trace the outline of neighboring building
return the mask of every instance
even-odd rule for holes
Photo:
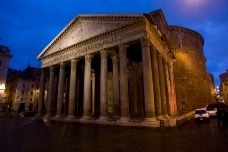
[[[215,86],[214,77],[211,73],[208,72],[208,76],[210,84],[211,95],[212,99],[210,103],[214,102],[216,99],[216,90]]]
[[[203,49],[204,40],[200,34],[196,32],[186,28],[168,25],[161,9],[148,14],[102,14],[80,15],[76,16],[50,43],[37,57],[42,63],[42,71],[41,76],[45,74],[45,70],[50,72],[49,79],[49,85],[46,116],[62,117],[68,109],[67,118],[74,118],[81,115],[83,119],[88,119],[95,115],[99,116],[99,120],[105,120],[109,117],[120,116],[120,121],[128,121],[131,116],[136,116],[145,117],[145,122],[156,122],[161,119],[165,119],[177,114],[184,105],[187,111],[205,106],[211,98],[209,82],[206,69],[206,60],[204,56]],[[42,94],[45,81],[41,77],[39,102],[38,114],[42,113],[42,108],[44,103]],[[65,99],[66,103],[70,107],[63,107],[64,96],[70,100]]]
[[[12,57],[12,56],[8,47],[1,45],[0,46],[0,111],[1,111],[5,108],[7,108],[1,103],[3,103],[3,99],[5,87],[7,75],[8,68],[9,62]]]
[[[20,110],[37,110],[38,99],[39,93],[39,87],[40,73],[40,69],[28,66],[24,71],[19,71],[13,70],[10,75],[8,75],[6,84],[6,88],[4,96],[5,96],[4,104],[8,104],[10,105],[10,109],[15,111]],[[44,98],[46,99],[46,95]]]
[[[220,89],[219,87],[220,91],[219,89],[220,95],[220,101],[223,101],[228,102],[228,70],[226,70],[226,72],[219,75],[220,80],[221,84],[220,82]]]

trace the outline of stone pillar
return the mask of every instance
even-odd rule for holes
[[[65,97],[64,112],[64,116],[67,116],[68,114],[69,100],[69,93],[70,79],[69,81],[70,76],[67,74],[66,80],[65,84],[66,82],[65,87]]]
[[[129,95],[130,93],[129,100],[129,107],[130,115],[132,116],[136,116],[138,115],[137,106],[137,88],[135,72],[136,70],[136,65],[130,65],[129,67],[128,65],[129,75]]]
[[[93,73],[91,74],[92,86],[92,111],[91,115],[94,116],[95,116],[95,73]]]
[[[108,62],[107,64],[108,51],[106,50],[102,50],[101,52],[100,50],[101,60],[101,67],[100,84],[100,119],[98,120],[107,120],[108,118],[108,93],[107,95],[108,91]]]
[[[163,60],[163,65],[164,75],[165,89],[166,93],[166,97],[167,111],[168,115],[171,115],[170,107],[170,103],[169,105],[170,101],[170,94],[169,96],[170,92],[170,80],[168,70],[168,66],[166,60]]]
[[[83,100],[84,98],[83,109],[83,115],[82,119],[90,119],[91,117],[91,110],[90,112],[91,104],[91,63],[93,55],[86,55],[85,58],[85,65],[84,82],[84,93]]]
[[[149,42],[147,38],[144,38],[140,39],[140,40],[142,51],[142,56],[143,72],[143,76],[144,98],[145,116],[145,121],[156,121],[154,103],[154,96],[153,79],[151,63],[151,57],[150,53]]]
[[[165,83],[164,78],[163,63],[163,59],[161,54],[159,54],[158,57],[158,63],[159,77],[160,87],[161,99],[162,109],[162,113],[164,118],[168,118],[167,107],[167,103],[166,105],[167,100],[166,96]]]
[[[58,86],[58,82],[59,76],[57,72],[57,68],[55,72],[54,83],[54,90],[52,104],[51,112],[54,117],[56,115],[57,105],[57,98]]]
[[[120,116],[120,106],[119,91],[119,73],[118,60],[117,56],[114,56],[110,59],[112,59],[113,69],[113,117],[117,118],[118,117]]]
[[[44,98],[45,84],[45,69],[42,68],[41,71],[40,85],[39,92],[38,108],[38,114],[36,115],[42,115],[43,110],[44,106]]]
[[[46,117],[50,117],[51,115],[52,102],[54,98],[54,84],[55,72],[55,68],[54,66],[50,66],[50,74],[49,83],[48,94],[47,109],[45,118]]]
[[[64,89],[65,73],[65,63],[60,63],[59,79],[58,85],[58,89],[57,104],[57,113],[55,117],[57,118],[61,118],[62,116],[63,101]]]
[[[120,66],[120,120],[118,121],[124,122],[128,122],[130,120],[129,109],[129,104],[128,87],[128,83],[127,66],[126,53],[128,45],[120,45],[118,46],[119,50]]]
[[[76,97],[76,85],[77,69],[77,62],[80,60],[74,59],[72,60],[71,61],[70,82],[69,102],[68,113],[68,114],[67,118],[70,119],[76,118],[75,113]]]
[[[154,89],[154,94],[155,104],[156,110],[155,108],[157,119],[163,119],[162,113],[161,100],[160,88],[160,84],[158,68],[157,59],[157,51],[154,47],[150,47],[152,48],[151,52],[152,58],[152,68]]]

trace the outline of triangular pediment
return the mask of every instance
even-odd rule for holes
[[[86,40],[88,39],[102,34],[122,27],[135,22],[139,20],[143,17],[143,14],[116,14],[96,15],[92,14],[94,15],[78,15],[53,39],[45,49],[41,52],[37,58],[40,59],[44,57],[59,51],[73,45]]]

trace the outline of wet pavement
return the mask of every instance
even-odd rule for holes
[[[0,113],[0,152],[31,152],[29,151],[38,152],[67,152],[71,151],[84,152],[150,152],[204,152],[228,152],[228,130],[227,132],[217,127],[217,122],[216,118],[211,118],[209,122],[204,122],[196,123],[193,119],[178,127],[160,129],[160,128],[139,127],[119,126],[92,124],[73,122],[62,122],[50,121],[46,119],[26,118],[19,118],[17,113],[13,113],[11,118],[10,114]]]

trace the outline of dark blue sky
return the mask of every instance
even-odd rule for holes
[[[148,13],[161,8],[169,25],[182,26],[199,32],[203,37],[205,41],[204,49],[204,53],[207,60],[207,70],[213,74],[215,79],[216,85],[219,85],[219,74],[224,73],[228,68],[228,0],[80,0],[82,1],[76,0],[0,0],[0,38],[3,38],[0,41],[0,45],[8,46],[13,57],[10,61],[9,67],[22,70],[28,66],[28,64],[35,67],[40,67],[41,63],[36,58],[39,54],[60,31],[78,14],[98,14],[121,13]]]

